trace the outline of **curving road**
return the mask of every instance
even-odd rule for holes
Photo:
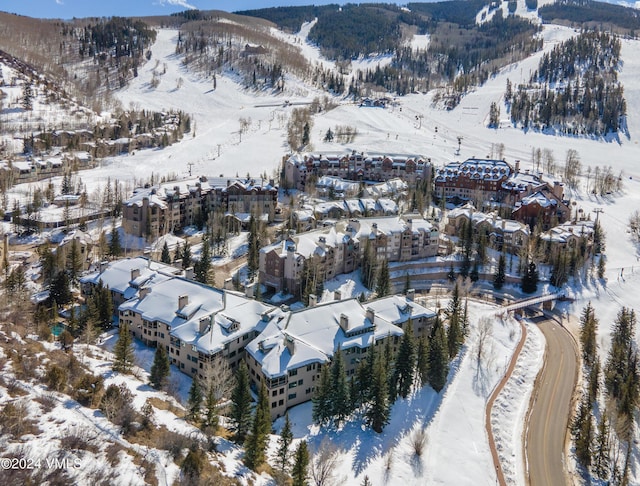
[[[565,476],[564,457],[565,445],[567,437],[571,402],[577,381],[578,359],[576,344],[569,332],[552,319],[539,322],[539,327],[546,339],[545,364],[537,379],[534,399],[530,406],[526,436],[525,451],[528,468],[528,478],[530,486],[543,486],[567,484]]]

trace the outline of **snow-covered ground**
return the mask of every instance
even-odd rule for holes
[[[423,154],[437,164],[489,154],[498,144],[504,144],[506,161],[520,160],[522,169],[532,168],[532,149],[550,149],[561,166],[568,148],[578,150],[583,167],[611,166],[615,174],[622,173],[623,191],[603,197],[576,192],[571,198],[587,213],[602,207],[599,218],[607,235],[607,285],[589,281],[575,287],[576,302],[565,310],[575,316],[590,299],[600,319],[599,340],[603,357],[608,348],[608,337],[615,314],[623,304],[640,311],[634,296],[640,282],[639,246],[632,242],[626,228],[629,214],[640,207],[640,173],[638,169],[640,128],[640,41],[624,39],[622,50],[623,65],[620,74],[627,100],[629,137],[607,140],[557,136],[512,128],[507,122],[495,130],[486,128],[490,104],[498,101],[504,121],[509,119],[501,102],[507,78],[515,85],[528,79],[537,66],[541,53],[509,66],[467,96],[451,112],[433,108],[433,94],[413,94],[399,99],[399,106],[386,109],[361,108],[346,102],[333,110],[315,115],[311,138],[315,151],[355,150]],[[291,410],[296,438],[307,437],[315,448],[327,436],[343,450],[337,475],[347,484],[358,484],[366,473],[374,484],[494,484],[495,474],[484,429],[484,404],[510,357],[518,337],[518,327],[511,321],[493,323],[492,356],[483,369],[477,369],[474,353],[478,334],[474,327],[480,317],[496,310],[474,304],[471,334],[461,357],[457,359],[447,387],[440,395],[427,388],[395,404],[390,424],[381,436],[363,428],[357,420],[340,430],[320,430],[310,424],[310,403]],[[187,174],[191,162],[193,174],[213,175],[274,174],[286,152],[286,121],[291,107],[284,107],[284,100],[293,94],[312,98],[317,92],[294,79],[287,81],[289,92],[283,95],[249,92],[237,84],[231,75],[218,76],[216,90],[210,81],[187,72],[174,52],[176,30],[161,30],[152,49],[154,58],[139,70],[139,76],[117,95],[125,107],[134,106],[151,110],[180,109],[193,115],[192,132],[181,142],[163,149],[137,151],[135,155],[115,157],[104,160],[100,167],[80,174],[91,193],[108,178],[131,182],[169,173]],[[542,335],[532,327],[513,379],[496,403],[502,412],[493,421],[505,473],[512,484],[525,484],[520,455],[523,416],[533,378],[541,364],[541,351],[544,347]],[[328,128],[348,124],[357,128],[358,135],[353,143],[343,145],[321,141]],[[545,52],[577,32],[567,27],[544,25]],[[411,430],[426,426],[429,445],[421,459],[411,453]],[[307,24],[297,36],[282,36],[297,44],[310,59],[322,61],[316,48],[306,43]],[[168,65],[155,90],[150,85],[155,58]],[[362,290],[355,284],[340,281],[327,285],[327,294],[339,286],[354,296]],[[252,119],[248,132],[239,137],[240,118]],[[27,193],[26,185],[15,187],[8,199]],[[229,461],[237,460],[238,450],[230,448]],[[232,250],[240,252],[243,243],[238,241]],[[457,155],[458,137],[462,137],[461,150]],[[428,42],[427,38],[416,40],[416,46]],[[261,477],[259,485],[269,482]]]

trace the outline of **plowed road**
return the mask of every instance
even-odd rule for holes
[[[526,451],[529,477],[529,485],[534,486],[547,486],[568,484],[565,478],[564,456],[565,442],[568,432],[568,424],[571,399],[576,385],[578,360],[576,345],[571,335],[555,321],[546,320],[540,322],[539,327],[546,339],[545,365],[538,378],[538,385],[535,391],[535,398],[530,411],[527,433]]]

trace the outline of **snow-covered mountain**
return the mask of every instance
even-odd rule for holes
[[[569,191],[575,208],[594,215],[596,207],[604,210],[598,217],[607,235],[607,284],[582,280],[571,289],[577,301],[565,307],[566,312],[576,316],[587,301],[592,300],[600,318],[599,343],[605,357],[613,318],[622,304],[640,311],[633,294],[640,279],[640,249],[628,234],[628,219],[640,205],[640,39],[623,39],[619,77],[626,91],[628,135],[601,139],[552,135],[513,127],[504,112],[503,96],[508,78],[514,85],[528,81],[543,53],[578,33],[572,28],[544,24],[541,36],[545,43],[542,51],[504,68],[465,96],[453,110],[443,110],[437,102],[436,90],[399,97],[387,108],[366,108],[348,98],[330,95],[297,76],[285,75],[284,89],[261,91],[247,88],[236,71],[227,70],[216,76],[215,86],[210,75],[186,68],[183,56],[176,54],[177,29],[161,28],[151,49],[153,55],[126,87],[112,93],[122,107],[158,111],[178,109],[192,115],[192,131],[180,142],[164,148],[141,150],[102,160],[98,167],[79,174],[89,193],[99,195],[107,179],[122,181],[129,190],[139,183],[171,174],[212,176],[277,175],[284,155],[288,153],[287,126],[297,102],[311,103],[317,97],[326,108],[312,115],[311,142],[314,152],[355,150],[383,153],[420,153],[436,164],[495,154],[502,143],[507,162],[521,161],[521,168],[534,170],[533,159],[536,149],[549,150],[561,166],[569,148],[578,151],[583,168],[583,181],[598,168],[609,167],[623,180],[621,192],[600,196],[580,189]],[[520,335],[519,324],[509,318],[494,327],[490,356],[480,371],[473,355],[478,336],[477,324],[481,316],[495,318],[496,308],[477,303],[472,306],[472,329],[466,346],[454,364],[446,390],[440,395],[427,388],[395,404],[389,426],[378,436],[355,421],[337,429],[324,430],[312,424],[309,403],[290,411],[295,439],[306,439],[316,448],[327,437],[339,451],[334,473],[337,484],[360,484],[366,474],[373,484],[494,484],[495,474],[484,426],[486,398],[500,379]],[[158,484],[169,484],[178,477],[179,461],[153,445],[131,444],[98,412],[32,384],[10,392],[11,374],[3,372],[8,379],[0,383],[0,404],[21,395],[40,400],[29,405],[29,414],[39,417],[39,432],[28,441],[45,454],[57,454],[63,447],[60,440],[73,427],[82,428],[95,452],[75,454],[83,466],[96,462],[110,472],[109,484],[145,484],[152,475]],[[541,334],[532,325],[516,373],[498,402],[502,413],[495,425],[500,455],[509,483],[526,484],[520,455],[524,416],[537,370],[541,367],[544,344]],[[92,370],[105,376],[107,385],[125,383],[136,397],[134,405],[139,410],[148,398],[157,398],[154,407],[157,423],[187,436],[199,433],[181,418],[185,411],[164,393],[154,392],[146,384],[146,371],[140,371],[140,380],[110,373],[111,354],[105,348],[90,348],[81,355]],[[275,484],[267,474],[255,475],[241,464],[241,448],[222,440],[214,456],[228,477],[234,477],[242,484]],[[310,64],[333,70],[346,69],[325,58],[306,39],[311,24],[305,24],[296,35],[273,31],[278,38],[297,48]],[[325,142],[325,132],[348,125],[358,132],[350,143]],[[40,183],[20,184],[7,191],[7,200],[25,200]],[[69,473],[76,484],[98,483],[100,473],[79,468]],[[428,440],[424,456],[416,457],[412,450],[415,430],[426,428]],[[502,122],[497,129],[487,128],[491,103],[502,106]],[[60,114],[58,106],[40,107],[48,121]],[[6,341],[20,340],[5,323],[0,334]],[[100,443],[118,444],[115,460]],[[0,365],[8,366],[9,351],[0,348]],[[43,356],[40,373],[47,362],[46,353],[53,345],[35,351]],[[389,60],[383,56],[365,62],[385,66]],[[177,395],[185,399],[188,385],[183,384]],[[414,41],[418,47],[428,41],[422,35]],[[271,454],[275,451],[276,436],[271,437]],[[3,88],[12,98],[20,96],[16,93]],[[637,471],[630,482],[640,482]],[[17,446],[3,451],[16,453]],[[60,177],[51,181],[60,186]],[[150,359],[142,367],[149,370]]]

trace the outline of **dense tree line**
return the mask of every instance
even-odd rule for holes
[[[640,14],[635,8],[607,3],[588,0],[562,0],[542,7],[537,11],[544,22],[562,21],[570,21],[573,25],[594,26],[606,27],[615,30],[622,29],[627,31],[631,36],[635,36],[635,32],[640,28]]]
[[[261,18],[268,20],[276,24],[280,28],[292,33],[298,31],[303,23],[311,21],[316,18],[321,16],[324,12],[332,10],[335,11],[341,7],[335,4],[320,6],[313,5],[299,6],[285,6],[259,9],[255,9],[233,12],[239,15]]]
[[[401,39],[401,24],[398,13],[397,8],[389,6],[379,7],[371,5],[354,5],[348,4],[339,9],[328,9],[320,13],[318,21],[309,32],[309,40],[317,44],[331,57],[341,59],[350,59],[373,53],[392,53]]]
[[[541,58],[538,68],[527,85],[520,85],[511,97],[505,96],[507,107],[510,108],[512,122],[524,128],[544,129],[553,128],[563,133],[574,134],[585,134],[601,136],[609,132],[616,132],[624,127],[624,117],[626,113],[626,104],[621,83],[617,79],[617,71],[620,61],[621,42],[614,36],[604,32],[582,32],[581,34],[562,43]]]
[[[591,302],[583,309],[580,321],[580,340],[584,369],[584,379],[582,396],[571,424],[571,429],[577,459],[585,476],[592,480],[597,479],[607,484],[620,485],[629,484],[630,460],[633,434],[640,396],[640,376],[638,368],[638,356],[635,338],[636,317],[634,311],[624,307],[619,311],[613,324],[611,339],[611,346],[602,371],[597,351],[597,335],[599,322]]]
[[[348,60],[373,53],[393,53],[394,57],[390,65],[357,72],[354,82],[347,88],[340,76],[317,72],[313,76],[317,83],[336,93],[346,92],[356,98],[363,95],[367,88],[375,86],[403,95],[415,91],[428,91],[433,85],[456,80],[455,90],[462,94],[471,86],[483,83],[499,66],[526,56],[541,47],[541,40],[533,37],[539,28],[526,20],[514,17],[503,18],[499,11],[491,20],[481,25],[475,23],[476,12],[486,3],[482,0],[414,4],[410,4],[406,10],[393,5],[370,4],[318,7],[282,7],[241,12],[247,15],[253,15],[273,21],[286,30],[297,30],[304,21],[318,20],[309,33],[309,39],[317,44],[327,56],[336,59]],[[420,34],[431,33],[431,41],[428,49],[414,49],[404,43],[403,32],[408,26]]]
[[[100,21],[93,26],[91,23],[80,29],[67,28],[63,26],[63,36],[68,35],[77,37],[80,42],[79,53],[81,57],[91,57],[103,55],[113,56],[117,59],[124,57],[139,58],[143,56],[145,49],[155,41],[156,32],[141,20],[119,17],[112,17],[106,20]]]
[[[313,400],[313,420],[317,423],[338,425],[355,414],[361,416],[369,427],[380,434],[389,421],[391,407],[398,398],[407,398],[415,389],[429,384],[438,394],[446,385],[450,360],[456,357],[465,341],[468,325],[467,304],[462,302],[459,285],[455,284],[444,322],[437,315],[428,337],[414,337],[411,319],[403,328],[404,332],[396,351],[392,343],[395,338],[389,337],[384,341],[371,340],[369,347],[362,349],[354,374],[348,378],[345,369],[344,349],[337,349],[330,363],[323,365]]]

